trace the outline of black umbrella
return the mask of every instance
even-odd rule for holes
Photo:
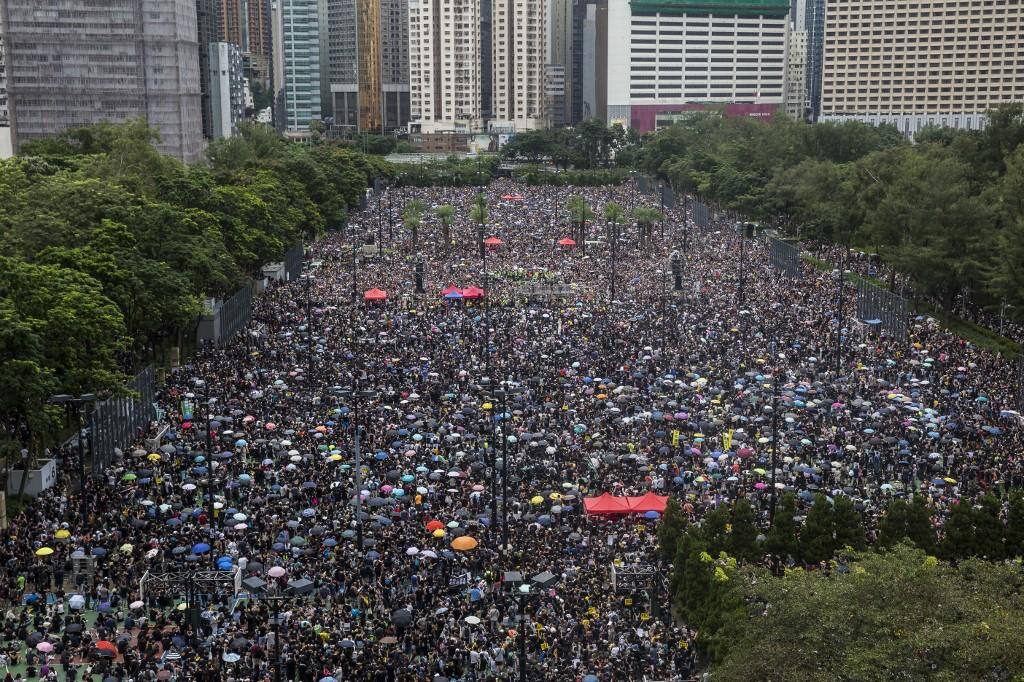
[[[409,625],[412,621],[413,617],[411,611],[404,609],[398,609],[392,613],[392,620],[396,626],[403,627]]]

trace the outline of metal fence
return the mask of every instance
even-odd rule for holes
[[[115,449],[123,449],[130,445],[137,437],[137,429],[145,429],[155,417],[156,374],[153,367],[149,366],[135,376],[127,388],[132,394],[128,396],[118,396],[96,404],[90,419],[89,441],[91,449],[93,474],[100,474],[112,461]]]
[[[283,260],[286,276],[286,280],[289,281],[296,279],[301,273],[304,256],[304,246],[301,239],[287,251]]]
[[[907,321],[909,310],[906,299],[896,294],[876,286],[864,280],[857,280],[857,317],[862,321],[870,325],[879,327],[894,335],[901,335],[906,333]]]
[[[710,213],[706,204],[698,200],[692,200],[693,210],[693,218],[696,225],[702,229],[707,229],[710,225]]]
[[[796,278],[800,278],[802,274],[800,266],[800,253],[798,248],[792,244],[778,238],[766,235],[766,240],[768,247],[770,263],[774,267],[780,270],[789,277]]]
[[[221,345],[232,337],[247,324],[251,316],[252,290],[251,284],[246,284],[229,299],[224,302],[216,314],[220,316],[219,329],[215,343]]]

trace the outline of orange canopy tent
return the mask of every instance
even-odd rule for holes
[[[385,291],[376,288],[372,288],[364,293],[364,301],[384,301],[387,299],[387,295]]]
[[[627,498],[611,496],[608,492],[596,497],[584,498],[584,505],[586,513],[596,515],[626,514],[631,512],[628,505]]]
[[[557,241],[557,245],[565,247],[571,247],[576,246],[577,242],[569,237],[565,237]]]
[[[667,496],[660,496],[649,492],[642,496],[627,498],[630,512],[635,513],[644,513],[650,511],[654,511],[663,514],[667,503]]]

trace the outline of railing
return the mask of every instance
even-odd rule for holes
[[[135,376],[127,388],[133,395],[114,397],[97,404],[90,417],[89,441],[92,459],[92,473],[97,476],[111,463],[116,449],[128,447],[136,438],[140,429],[143,433],[155,417],[155,403],[156,381],[154,368],[151,365]]]

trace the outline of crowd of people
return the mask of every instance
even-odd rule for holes
[[[834,276],[806,266],[798,279],[772,268],[762,243],[743,239],[725,218],[697,226],[688,201],[670,208],[642,246],[631,209],[660,204],[631,185],[590,188],[527,187],[499,179],[483,189],[487,210],[483,231],[470,215],[477,188],[393,188],[308,249],[305,278],[273,286],[255,302],[251,322],[230,344],[206,348],[170,374],[158,397],[162,420],[79,492],[73,450],[62,452],[59,480],[14,519],[4,537],[0,583],[6,664],[23,679],[204,680],[510,680],[586,680],[688,680],[697,674],[691,632],[671,615],[656,536],[657,515],[587,516],[583,497],[653,493],[677,497],[694,523],[710,508],[746,496],[766,519],[772,491],[794,491],[808,505],[813,491],[854,497],[869,529],[888,499],[925,494],[940,523],[950,503],[1024,482],[1018,407],[1019,378],[1011,363],[973,347],[927,319],[910,320],[908,337],[890,335],[856,324],[851,290],[838,306]],[[570,244],[569,196],[581,194],[596,213],[580,243]],[[627,590],[615,582],[615,571],[638,565],[657,568],[649,583]],[[214,568],[233,579],[185,585],[153,578]],[[775,391],[782,408],[773,488],[769,406]],[[414,236],[400,212],[416,198],[430,207]],[[626,209],[616,230],[599,216],[609,201]],[[449,229],[432,212],[444,203],[456,207]],[[532,587],[523,593],[512,573]]]

